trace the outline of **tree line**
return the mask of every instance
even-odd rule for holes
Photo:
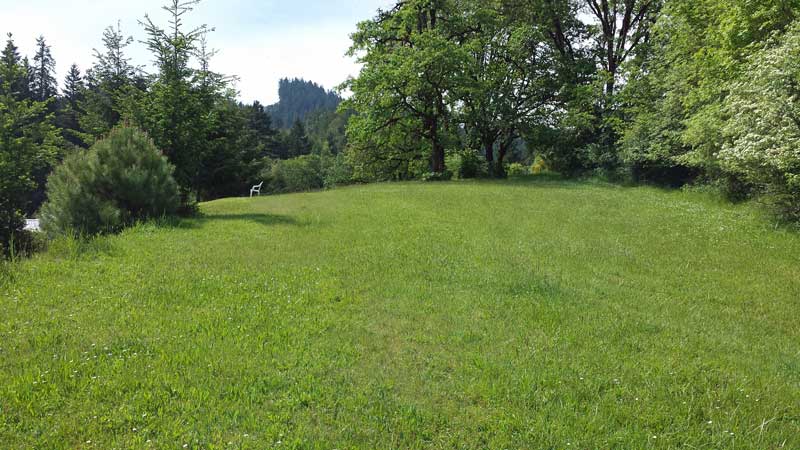
[[[15,235],[19,236],[24,217],[34,216],[45,201],[48,175],[67,157],[89,148],[108,135],[117,126],[125,125],[143,130],[174,168],[173,175],[179,187],[183,211],[191,210],[196,201],[238,195],[275,170],[275,162],[314,153],[325,153],[330,158],[343,147],[343,126],[331,123],[341,119],[334,111],[340,98],[315,84],[301,80],[282,80],[280,88],[281,102],[270,107],[259,103],[245,104],[238,101],[233,86],[235,78],[213,71],[212,64],[216,51],[209,44],[211,29],[206,25],[190,29],[183,22],[200,0],[170,0],[164,8],[169,20],[163,25],[146,16],[139,20],[147,38],[142,42],[153,56],[154,68],[149,73],[128,56],[130,46],[137,43],[118,25],[108,27],[102,34],[102,49],[95,50],[93,65],[83,73],[75,63],[70,66],[60,90],[55,74],[56,62],[50,45],[42,35],[36,39],[36,52],[32,59],[21,55],[12,35],[8,34],[0,62],[0,246],[6,254]],[[276,126],[269,110],[290,112],[278,119],[287,123]],[[309,117],[312,131],[307,133],[305,119]]]
[[[600,175],[611,179],[653,182],[677,187],[689,183],[712,186],[733,199],[757,197],[773,205],[784,218],[800,219],[800,137],[798,47],[798,0],[439,0],[401,0],[358,26],[350,52],[364,64],[361,74],[343,85],[354,94],[345,104],[356,112],[347,129],[350,159],[357,177],[366,180],[449,176],[448,154],[480,154],[490,176],[504,176],[507,159],[520,146],[526,151],[512,155],[518,163],[538,158],[563,175]]]
[[[183,21],[200,0],[170,0],[164,8],[170,19],[163,25],[145,16],[139,21],[155,66],[149,73],[127,55],[134,40],[116,25],[106,29],[93,63],[84,73],[72,64],[59,92],[53,53],[45,37],[39,37],[32,59],[22,56],[10,34],[0,57],[0,240],[6,253],[25,216],[35,213],[46,198],[47,176],[69,154],[85,151],[122,124],[142,130],[172,166],[183,211],[190,211],[197,201],[243,194],[243,185],[265,181],[272,192],[309,189],[356,181],[404,179],[446,179],[452,175],[501,177],[526,171],[532,162],[536,171],[547,169],[569,176],[597,175],[611,179],[680,186],[688,183],[712,187],[732,199],[761,198],[787,219],[800,220],[800,27],[796,23],[800,0],[400,0],[357,25],[349,53],[363,63],[360,73],[339,88],[352,94],[345,100],[304,79],[281,80],[278,105],[244,104],[235,99],[234,78],[214,71],[210,27],[188,28]]]

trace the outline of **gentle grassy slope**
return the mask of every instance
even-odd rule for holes
[[[391,184],[255,199],[230,199],[202,205],[206,216],[169,229],[143,225],[74,253],[64,247],[20,264],[0,294],[0,448],[280,448],[800,448],[800,235],[773,229],[748,208],[719,205],[696,195],[650,189],[554,182]]]

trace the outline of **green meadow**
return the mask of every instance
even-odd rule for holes
[[[144,224],[94,241],[56,240],[45,253],[5,266],[0,284],[0,448],[7,449],[335,449],[798,449],[800,440],[800,234],[773,225],[754,206],[719,203],[705,194],[593,183],[538,180],[379,184],[312,193],[221,200],[200,205],[203,216],[167,224]]]

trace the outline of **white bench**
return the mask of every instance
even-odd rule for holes
[[[264,183],[263,180],[261,183],[252,187],[250,191],[250,197],[252,197],[254,193],[260,196],[261,192],[261,189]]]
[[[24,229],[27,231],[31,231],[36,232],[41,231],[40,224],[38,219],[26,219]]]

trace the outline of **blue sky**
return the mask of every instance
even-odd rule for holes
[[[377,9],[391,5],[392,0],[203,0],[188,18],[188,24],[208,24],[216,29],[208,41],[220,52],[212,63],[214,70],[241,78],[237,84],[241,100],[248,102],[256,100],[269,104],[277,101],[277,83],[281,77],[303,77],[331,88],[358,72],[358,65],[344,54],[349,46],[349,34],[354,31],[357,22],[372,17]],[[72,62],[78,64],[82,71],[93,63],[93,48],[100,48],[102,30],[120,20],[124,32],[138,40],[129,50],[136,64],[149,64],[150,56],[138,41],[144,38],[142,28],[137,22],[147,12],[155,21],[166,24],[166,19],[159,8],[166,0],[0,0],[0,33],[12,32],[21,51],[32,58],[36,36],[43,34],[52,48],[60,81]]]

